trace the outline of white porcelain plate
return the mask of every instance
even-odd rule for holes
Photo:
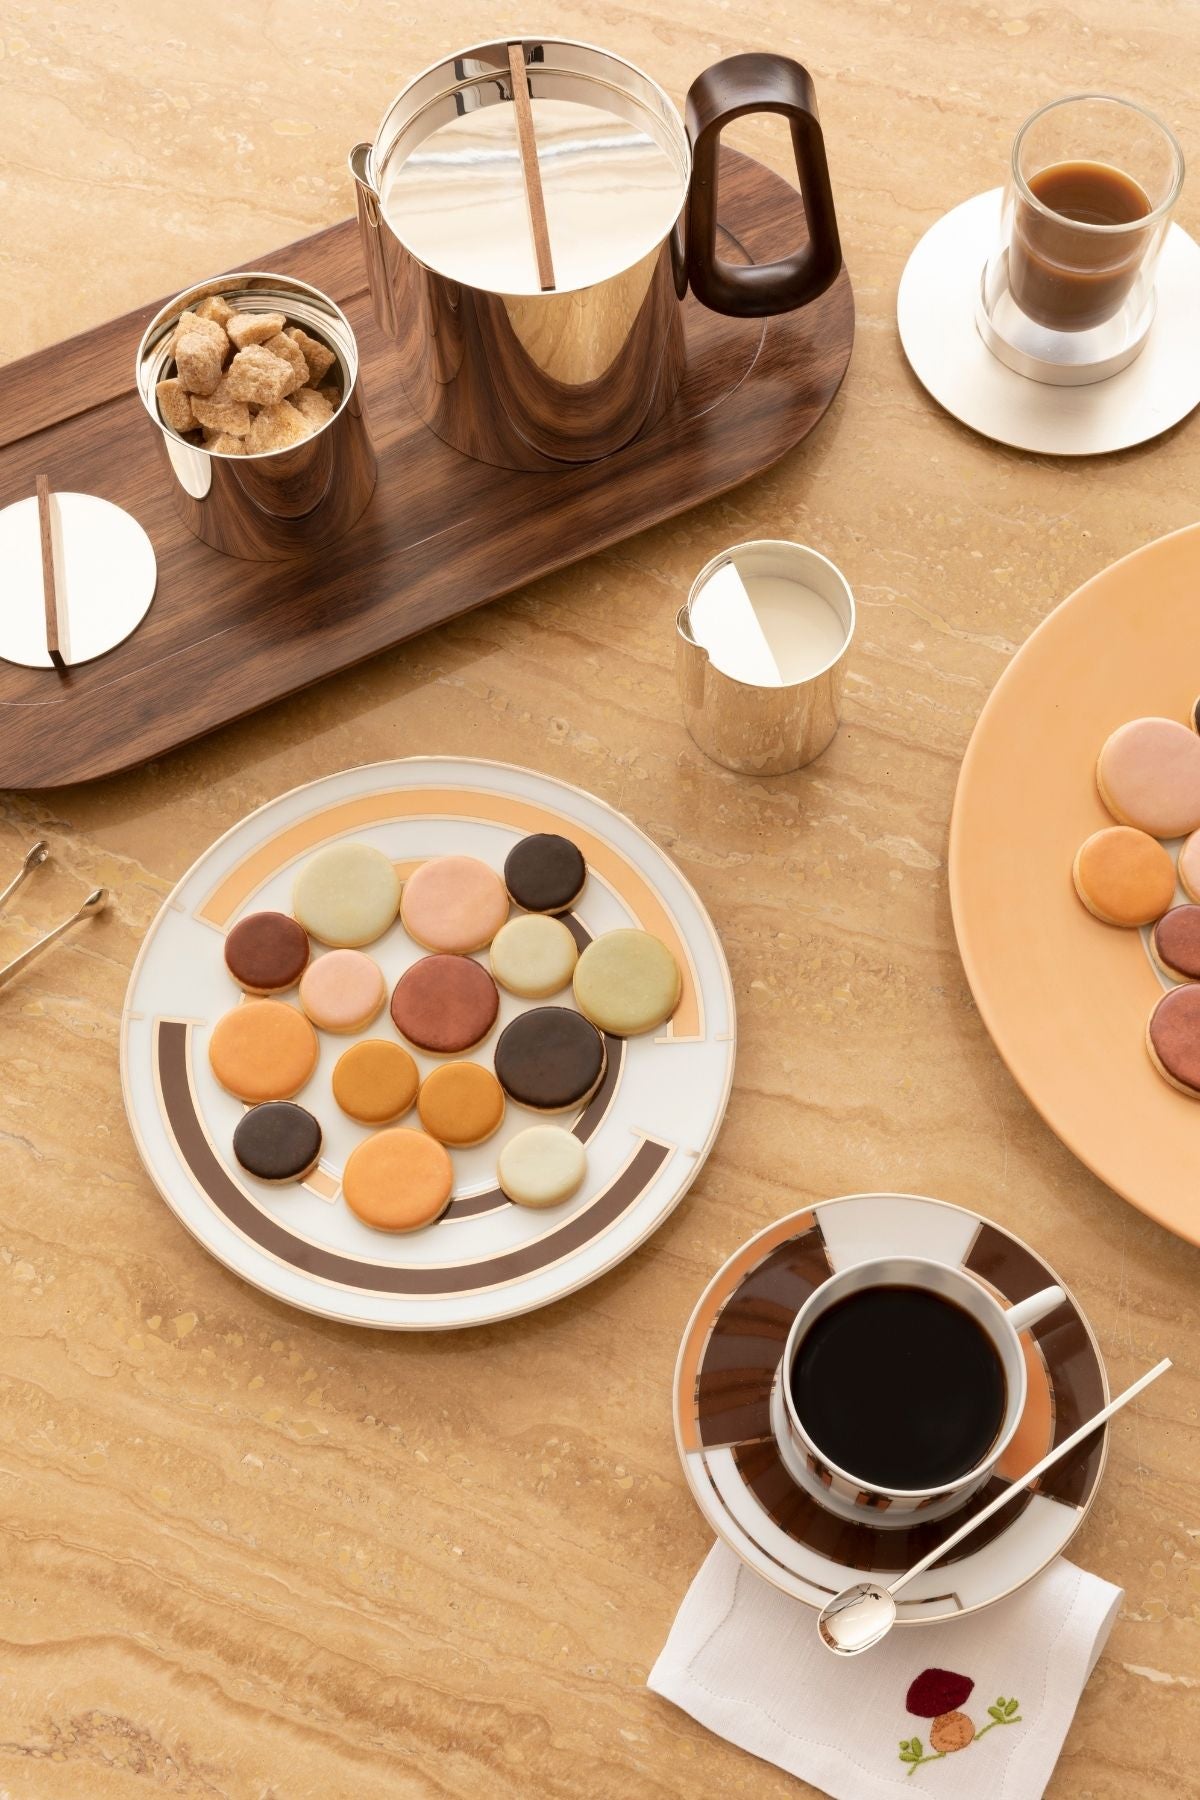
[[[714,1141],[730,1093],[735,1049],[734,1004],[727,966],[716,931],[697,895],[670,859],[624,816],[581,791],[521,768],[465,759],[418,758],[352,769],[291,791],[252,814],[217,841],[180,881],[151,926],[131,977],[122,1029],[122,1078],[128,1116],[145,1165],[167,1204],[208,1250],[234,1272],[282,1301],[345,1322],[396,1329],[445,1329],[504,1319],[554,1301],[612,1268],[650,1235],[687,1192]],[[265,908],[288,911],[294,873],[319,847],[340,839],[368,840],[406,870],[434,854],[469,853],[500,871],[510,848],[525,834],[558,831],[576,841],[588,863],[588,881],[570,921],[578,938],[636,924],[669,942],[683,973],[683,995],[673,1019],[659,1031],[624,1042],[608,1039],[609,1072],[582,1114],[559,1118],[587,1142],[588,1172],[581,1192],[559,1207],[538,1212],[511,1205],[496,1188],[496,1157],[504,1141],[538,1117],[511,1103],[501,1132],[480,1147],[452,1151],[456,1177],[452,1205],[435,1226],[399,1237],[371,1230],[350,1213],[340,1195],[340,1173],[353,1146],[369,1133],[338,1110],[329,1087],[332,1066],[353,1038],[322,1035],[319,1068],[297,1099],[318,1116],[325,1136],[321,1164],[305,1184],[267,1185],[248,1176],[232,1158],[231,1137],[243,1109],[212,1077],[206,1048],[214,1022],[241,999],[222,962],[224,934],[243,914]],[[391,986],[421,952],[397,922],[370,950]],[[498,1030],[528,1004],[502,993]],[[395,1035],[386,1011],[363,1035]],[[494,1035],[473,1057],[490,1065]]]
[[[1017,1238],[969,1210],[914,1195],[858,1195],[825,1202],[776,1222],[739,1249],[710,1283],[686,1328],[676,1368],[674,1406],[677,1443],[687,1479],[709,1525],[755,1572],[816,1609],[865,1574],[885,1582],[915,1563],[970,1514],[1011,1484],[1108,1401],[1107,1377],[1089,1325],[1072,1296],[1022,1336],[1029,1379],[1026,1405],[1016,1432],[993,1477],[956,1513],[932,1523],[895,1527],[842,1520],[793,1479],[781,1460],[771,1430],[771,1398],[788,1330],[803,1301],[833,1273],[864,1260],[896,1254],[921,1256],[961,1267],[1007,1304],[1060,1281],[1054,1270]],[[1106,1425],[985,1524],[951,1556],[912,1581],[897,1600],[899,1625],[927,1623],[974,1612],[1022,1586],[1065,1548],[1093,1503],[1108,1450]],[[936,1395],[913,1394],[913,1405],[937,1405]]]

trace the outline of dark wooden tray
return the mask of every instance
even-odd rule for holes
[[[358,334],[368,415],[379,458],[378,486],[365,514],[347,536],[315,557],[283,563],[253,563],[220,555],[193,538],[176,518],[154,435],[133,388],[133,360],[141,332],[161,301],[12,365],[0,374],[0,505],[27,496],[43,468],[56,489],[88,491],[118,502],[137,517],[154,541],[159,571],[156,598],[142,627],[112,653],[65,676],[0,663],[0,787],[37,789],[98,778],[145,761],[734,486],[777,460],[819,422],[841,382],[853,346],[854,302],[845,269],[827,294],[800,313],[762,321],[723,318],[687,300],[688,371],[673,408],[649,434],[604,461],[546,474],[498,470],[463,457],[438,440],[412,414],[391,368],[391,347],[373,325],[354,221],[347,221],[246,265],[300,275],[341,303]],[[725,256],[767,261],[803,237],[803,213],[795,189],[751,159],[724,150],[720,190]]]

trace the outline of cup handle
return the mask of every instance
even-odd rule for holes
[[[1060,1286],[1049,1286],[1010,1308],[1005,1315],[1007,1321],[1015,1331],[1019,1333],[1048,1314],[1065,1301],[1066,1295]]]
[[[693,294],[709,309],[725,315],[759,317],[795,310],[818,297],[831,286],[841,267],[840,241],[813,84],[807,71],[792,59],[773,54],[749,53],[723,59],[694,80],[686,100],[686,126],[693,153],[693,171],[687,217],[687,272]],[[777,113],[788,119],[808,232],[808,244],[786,258],[766,264],[737,266],[723,262],[716,254],[719,144],[723,128],[733,120],[748,113]]]

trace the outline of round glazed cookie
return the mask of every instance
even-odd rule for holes
[[[360,841],[332,844],[312,857],[299,871],[293,889],[293,908],[296,918],[312,936],[333,947],[361,947],[380,937],[394,921],[400,904],[401,882],[393,864],[381,851]]]
[[[1150,947],[1154,960],[1165,973],[1180,980],[1200,981],[1200,904],[1185,904],[1171,908],[1158,919],[1151,934]]]
[[[299,998],[301,1006],[314,1025],[334,1033],[350,1033],[365,1028],[378,1014],[387,999],[386,984],[381,970],[371,957],[358,950],[339,949],[329,951],[312,961],[300,981]]]
[[[1200,736],[1177,721],[1161,718],[1144,718],[1131,721],[1113,732],[1103,746],[1097,764],[1097,785],[1104,804],[1115,819],[1162,839],[1181,836],[1200,828]]]
[[[296,919],[277,911],[262,911],[243,917],[230,931],[225,939],[224,954],[227,968],[234,981],[249,994],[267,996],[285,991],[296,984],[309,961],[310,947],[307,933]]]
[[[659,938],[639,929],[623,928],[603,934],[584,949],[576,967],[573,984],[576,1001],[584,1015],[602,1030],[622,1038],[647,1031],[663,1023],[676,1010],[682,990],[680,970],[673,954]]]
[[[418,1113],[424,1130],[445,1145],[465,1147],[481,1143],[495,1132],[503,1120],[505,1109],[504,1094],[494,1074],[480,1064],[469,1062],[451,1062],[434,1069],[422,1082],[418,1097]]]
[[[447,954],[428,956],[411,965],[397,983],[391,999],[391,1016],[398,1031],[416,1047],[440,1055],[455,1055],[474,1048],[484,1040],[495,1023],[500,1001],[494,980],[480,964],[467,957]]]
[[[523,1130],[502,1147],[497,1164],[497,1182],[507,1197],[517,1204],[532,1208],[546,1208],[562,1203],[578,1191],[586,1173],[586,1153],[583,1143],[570,1132],[559,1126],[539,1125]]]
[[[291,1101],[264,1102],[246,1112],[235,1129],[233,1137],[234,1154],[243,1168],[260,1180],[275,1183],[303,1180],[318,1163],[322,1146],[322,1130],[316,1118],[303,1107]]]
[[[575,844],[560,834],[540,833],[522,839],[509,853],[504,866],[504,880],[509,893],[515,903],[530,912],[556,914],[569,910],[579,898],[586,883],[587,871],[584,857]]]
[[[1194,901],[1200,901],[1200,830],[1189,835],[1180,849],[1177,864],[1177,874],[1180,884],[1190,899]]]
[[[227,1012],[214,1026],[209,1042],[209,1058],[214,1076],[225,1089],[249,1104],[291,1098],[310,1079],[318,1060],[318,1040],[310,1022],[299,1010],[285,1003],[268,999],[251,999]]]
[[[572,933],[560,919],[539,913],[529,913],[509,920],[498,932],[491,945],[490,962],[492,974],[501,986],[523,998],[545,998],[560,991],[570,983],[578,958],[578,948]]]
[[[402,921],[409,934],[427,950],[465,956],[486,947],[507,918],[510,903],[503,881],[488,865],[473,857],[453,855],[433,858],[416,868],[405,885],[401,908]]]
[[[346,1162],[341,1188],[348,1207],[366,1224],[381,1231],[398,1232],[415,1231],[434,1222],[446,1208],[452,1194],[453,1168],[446,1148],[424,1132],[401,1127],[378,1132],[355,1147]]]
[[[391,1123],[409,1110],[416,1098],[420,1079],[416,1062],[403,1046],[384,1039],[366,1039],[348,1048],[339,1058],[333,1070],[332,1089],[335,1100],[344,1113],[361,1123],[379,1125]]]
[[[1077,894],[1089,911],[1107,924],[1133,928],[1153,921],[1169,908],[1175,893],[1175,870],[1168,852],[1157,840],[1131,827],[1114,825],[1092,835],[1080,847],[1074,860],[1072,875]]]
[[[1193,701],[1189,716],[1189,722],[1193,730],[1200,734],[1200,697]]]
[[[1190,983],[1175,988],[1164,994],[1151,1013],[1147,1029],[1147,1045],[1151,1059],[1159,1071],[1170,1084],[1191,1097],[1200,1096],[1200,986]]]
[[[525,1011],[507,1025],[497,1040],[494,1059],[497,1078],[511,1100],[537,1111],[558,1112],[585,1103],[600,1085],[607,1065],[607,1055],[602,1035],[578,1013],[567,1007],[539,1007]]]

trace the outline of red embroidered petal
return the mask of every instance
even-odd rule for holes
[[[911,1684],[906,1695],[906,1707],[910,1714],[929,1719],[957,1709],[966,1702],[975,1685],[972,1679],[950,1671],[936,1668],[930,1668],[923,1671]]]

